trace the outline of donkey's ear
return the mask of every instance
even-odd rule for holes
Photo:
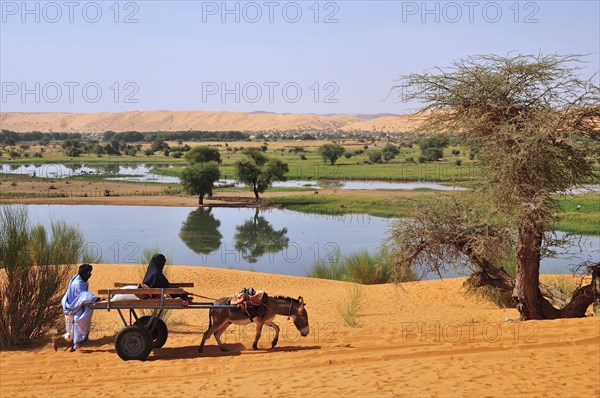
[[[299,295],[298,300],[300,304],[301,305],[305,305],[305,304],[304,300],[302,296],[300,296]]]

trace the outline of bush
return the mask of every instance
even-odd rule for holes
[[[462,160],[458,159],[455,161],[455,165],[457,166],[461,166],[462,164]]]
[[[369,161],[372,163],[381,163],[382,161],[382,151],[377,150],[369,152],[368,157]]]
[[[6,205],[0,208],[0,273],[0,346],[5,347],[26,345],[41,339],[62,319],[61,299],[72,271],[72,265],[81,259],[86,260],[84,250],[84,241],[82,235],[76,227],[72,227],[63,222],[52,222],[49,235],[43,225],[31,226],[29,222],[26,208]]]
[[[338,313],[342,319],[345,325],[351,327],[359,327],[360,324],[357,318],[358,317],[358,313],[364,306],[364,292],[360,286],[353,286],[348,292],[348,300],[345,302],[340,302],[337,307]]]
[[[422,154],[424,158],[428,161],[437,161],[443,157],[443,149],[434,147],[429,147],[422,151]]]
[[[350,255],[344,259],[344,265],[345,271],[344,276],[345,280],[351,281],[364,284],[380,284],[390,282],[392,266],[383,255],[379,254],[375,255],[370,255],[367,251],[363,251],[356,254]]]
[[[317,278],[339,280],[364,284],[381,284],[391,282],[396,282],[413,281],[418,279],[415,273],[411,270],[406,270],[401,273],[395,270],[392,254],[384,250],[374,255],[370,255],[367,251],[364,251],[342,258],[338,254],[328,261],[322,261],[313,265],[312,269],[308,272],[308,276]]]

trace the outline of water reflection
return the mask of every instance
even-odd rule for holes
[[[218,250],[221,244],[222,235],[219,231],[220,224],[222,223],[211,214],[212,208],[200,208],[191,211],[182,225],[179,235],[180,239],[193,251],[198,254],[209,254]]]
[[[200,265],[219,268],[252,269],[261,272],[291,275],[305,275],[316,262],[328,261],[335,252],[344,257],[362,251],[367,251],[371,254],[377,253],[388,235],[392,220],[366,215],[323,216],[278,209],[257,210],[248,208],[214,208],[210,210],[193,207],[116,206],[90,205],[26,205],[33,224],[41,223],[48,228],[52,220],[62,220],[72,225],[78,225],[88,245],[107,263],[137,263],[142,256],[145,248],[158,248],[170,256],[174,264],[185,265]],[[543,258],[540,270],[543,273],[568,273],[571,265],[587,260],[596,262],[600,261],[600,238],[596,236],[582,237],[580,246],[583,251],[576,256],[557,251],[557,258]],[[456,276],[457,272],[448,272],[444,277]],[[426,279],[439,277],[431,273]]]
[[[266,253],[277,253],[289,246],[289,239],[287,236],[288,228],[283,228],[279,230],[274,229],[272,225],[263,217],[259,215],[259,210],[257,207],[253,218],[247,220],[242,224],[236,227],[236,232],[234,236],[236,250],[241,253],[242,257],[250,263],[255,263]]]

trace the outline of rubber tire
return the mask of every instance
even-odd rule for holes
[[[167,340],[168,336],[168,329],[166,323],[160,318],[156,320],[156,324],[154,328],[150,333],[152,338],[152,348],[159,348],[163,347]],[[133,324],[145,328],[149,321],[152,316],[142,316]]]
[[[134,325],[130,325],[120,330],[116,336],[115,341],[115,349],[119,357],[123,360],[145,360],[152,350],[152,338],[149,331],[147,329]]]

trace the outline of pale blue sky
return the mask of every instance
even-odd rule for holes
[[[1,111],[39,111],[88,112],[167,109],[178,110],[268,111],[283,113],[407,113],[417,105],[399,103],[397,96],[388,96],[389,90],[400,75],[450,63],[468,55],[486,53],[569,53],[590,54],[584,74],[589,76],[599,69],[600,35],[600,1],[467,1],[445,2],[377,1],[259,1],[255,2],[165,1],[85,1],[27,2],[25,11],[21,1],[1,1],[0,48]]]

